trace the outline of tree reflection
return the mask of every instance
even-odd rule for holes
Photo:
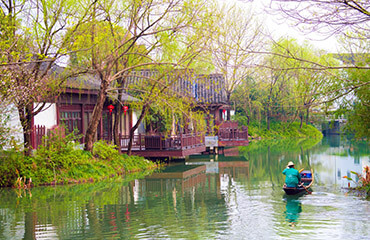
[[[271,183],[272,187],[282,187],[284,181],[284,177],[281,173],[289,161],[293,161],[297,165],[297,169],[300,168],[311,169],[310,155],[312,155],[313,147],[319,143],[321,139],[287,139],[283,140],[268,140],[255,142],[251,142],[249,146],[244,147],[240,147],[240,152],[249,162],[249,172],[251,179],[261,181],[267,181]]]

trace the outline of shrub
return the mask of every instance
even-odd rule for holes
[[[98,140],[100,141],[95,142],[93,146],[93,155],[103,160],[111,160],[118,157],[119,153],[117,149],[117,147],[118,146],[109,144],[102,140]]]
[[[65,136],[59,130],[50,134],[44,138],[43,143],[34,153],[32,157],[25,157],[21,152],[15,149],[0,152],[0,176],[0,186],[13,186],[19,177],[30,179],[31,178],[34,185],[57,183],[87,181],[94,181],[128,172],[138,171],[155,168],[156,164],[141,157],[135,156],[128,156],[118,152],[114,145],[110,145],[103,141],[99,141],[94,144],[93,153],[82,150],[76,140],[80,137],[74,135],[73,133]]]
[[[357,176],[359,180],[357,182],[351,178],[347,176],[342,177],[345,178],[356,183],[357,187],[355,189],[360,191],[364,191],[367,196],[367,198],[370,198],[370,168],[369,166],[365,166],[364,169],[364,174],[356,173],[358,172],[351,171],[351,173]]]
[[[18,178],[20,176],[20,172],[22,172],[24,158],[26,158],[20,153],[12,149],[13,150],[4,151],[0,151],[0,186],[12,186],[14,182],[14,180]]]

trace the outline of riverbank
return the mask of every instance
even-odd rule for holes
[[[266,124],[260,123],[251,123],[248,127],[248,131],[250,136],[254,139],[278,139],[299,138],[309,138],[322,139],[323,135],[318,129],[311,125],[302,124],[301,128],[299,122],[288,123],[282,122],[272,122],[270,125],[270,130],[267,130]]]
[[[93,153],[80,149],[79,145],[70,140],[70,138],[66,137],[62,139],[52,139],[35,151],[33,155],[29,157],[23,155],[19,149],[15,148],[5,151],[0,152],[0,187],[13,187],[24,188],[42,185],[51,185],[99,181],[117,176],[141,171],[145,171],[149,174],[159,166],[156,163],[149,161],[142,157],[136,156],[129,156],[125,154],[120,154],[113,145],[109,145],[102,141],[95,142]]]

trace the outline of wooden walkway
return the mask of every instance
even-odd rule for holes
[[[199,133],[195,133],[191,134],[182,134],[173,136],[155,135],[151,135],[139,134],[134,136],[132,148],[132,154],[141,156],[146,157],[184,157],[189,155],[203,152],[206,150],[204,138],[204,135]],[[129,136],[120,136],[121,152],[127,152],[129,141]]]

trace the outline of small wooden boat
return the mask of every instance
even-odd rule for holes
[[[287,195],[292,195],[309,192],[308,189],[309,188],[310,188],[314,181],[314,176],[312,168],[311,171],[302,169],[302,170],[299,171],[301,176],[301,181],[303,184],[303,186],[295,187],[286,187],[286,185],[284,183],[283,189]]]

